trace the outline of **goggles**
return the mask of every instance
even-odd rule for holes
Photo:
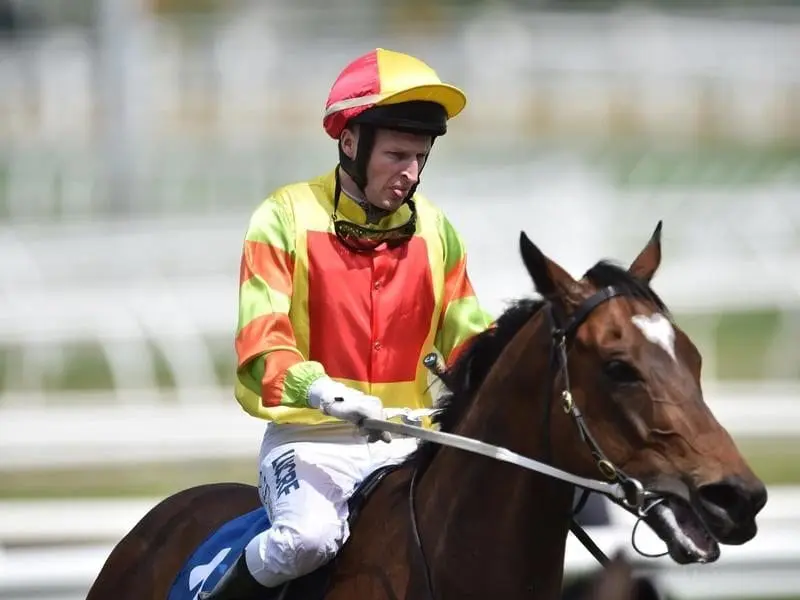
[[[416,232],[417,213],[414,201],[409,198],[406,202],[410,210],[410,215],[407,221],[401,225],[386,229],[377,228],[358,224],[336,217],[341,190],[338,169],[336,175],[336,184],[334,194],[334,208],[331,216],[336,236],[344,245],[355,252],[366,253],[374,251],[384,243],[389,247],[398,247],[408,242]]]

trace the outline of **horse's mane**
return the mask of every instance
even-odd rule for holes
[[[493,327],[478,334],[460,356],[447,370],[443,378],[449,389],[439,400],[433,421],[442,431],[452,432],[463,417],[490,370],[505,347],[534,315],[546,305],[546,300],[539,298],[523,298],[515,301],[500,315]],[[623,294],[651,302],[661,311],[668,312],[665,304],[646,282],[632,275],[624,268],[608,260],[600,260],[584,274],[584,278],[597,288],[613,286],[621,290]],[[430,442],[423,442],[409,460],[416,460],[422,470],[430,463],[440,446]]]

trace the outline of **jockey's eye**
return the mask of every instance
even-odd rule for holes
[[[622,360],[617,359],[613,359],[606,362],[603,366],[603,370],[606,376],[615,383],[626,384],[637,383],[643,380],[635,367]]]

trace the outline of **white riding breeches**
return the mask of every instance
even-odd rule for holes
[[[379,467],[402,462],[417,446],[417,440],[409,438],[395,438],[388,444],[381,441],[369,443],[352,428],[327,429],[323,426],[291,426],[270,424],[264,437],[260,455],[259,494],[270,518],[271,528],[252,539],[245,549],[246,563],[254,578],[266,587],[273,587],[311,572],[332,559],[348,538],[348,500],[361,482]]]

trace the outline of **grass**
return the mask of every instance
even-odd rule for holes
[[[205,461],[201,464],[196,462],[167,463],[115,466],[108,467],[41,470],[26,472],[5,473],[1,474],[0,498],[61,498],[134,497],[164,497],[181,490],[200,484],[230,481],[257,484],[257,454],[251,460],[221,460]]]
[[[633,147],[596,155],[597,161],[611,172],[615,184],[621,188],[633,188],[638,187],[655,188],[698,185],[712,185],[732,188],[767,184],[777,180],[790,180],[796,182],[800,179],[800,152],[795,148],[779,146],[754,150],[740,147],[698,147],[691,150],[674,150],[652,147]]]
[[[540,135],[530,138],[515,130],[509,136],[493,132],[489,138],[455,134],[454,139],[437,150],[440,173],[456,173],[464,169],[487,169],[529,165],[532,161],[569,155],[604,173],[621,190],[634,188],[655,190],[697,185],[731,189],[765,185],[777,182],[800,183],[800,146],[776,143],[769,145],[699,142],[675,146],[636,137],[603,139],[565,136],[550,138]],[[193,146],[198,153],[189,156],[182,147],[163,147],[157,163],[162,166],[152,179],[140,181],[143,190],[136,204],[138,210],[162,215],[166,205],[169,211],[196,213],[200,202],[203,209],[230,210],[232,202],[242,202],[241,209],[251,205],[255,198],[286,182],[331,166],[336,154],[317,137],[307,138],[294,132],[286,143],[275,142],[241,151],[215,139],[204,146]],[[58,220],[63,198],[69,194],[73,168],[95,177],[92,152],[81,159],[72,152],[67,156],[64,150],[45,146],[24,150],[0,145],[0,222],[10,216],[11,204],[5,195],[10,188],[8,182],[13,165],[9,156],[22,157],[29,164],[46,165],[38,179],[48,185],[43,206],[32,211],[39,220],[48,221]],[[118,211],[113,202],[105,199],[94,205],[94,211],[113,215]]]
[[[747,459],[756,474],[769,485],[795,485],[800,484],[800,440],[792,438],[773,438],[769,439],[757,439],[739,440],[738,445],[740,450]]]
[[[769,376],[765,362],[772,341],[780,326],[780,314],[774,311],[750,311],[752,312],[729,313],[712,317],[705,315],[677,315],[677,321],[695,340],[703,354],[707,355],[714,350],[717,356],[716,372],[704,372],[707,378],[726,380],[756,380]],[[50,369],[42,384],[45,390],[56,392],[62,390],[96,390],[111,389],[113,383],[110,370],[99,346],[75,345],[64,349],[62,367]],[[234,358],[230,339],[208,339],[203,342],[212,354],[217,379],[223,386],[233,386]],[[12,347],[0,348],[0,389],[13,389],[13,382],[8,374],[16,371],[12,363],[19,349]],[[169,366],[156,348],[151,346],[157,384],[161,387],[170,388],[175,384]],[[707,347],[701,332],[707,331],[712,324],[711,318],[718,320],[713,349]],[[800,368],[780,374],[787,378],[800,378]]]
[[[256,484],[257,478],[257,458],[255,454],[252,459],[170,463],[92,468],[58,469],[1,474],[0,498],[51,498],[136,497],[140,496],[163,497],[192,486],[208,483],[231,481]],[[800,484],[800,443],[793,439],[772,439],[768,440],[747,440],[740,443],[740,449],[756,473],[769,485]]]
[[[771,343],[778,330],[780,323],[780,314],[776,311],[750,311],[748,312],[732,312],[710,317],[706,315],[680,315],[676,317],[678,323],[697,344],[702,354],[707,354],[712,351],[716,353],[717,361],[717,372],[705,372],[706,377],[727,380],[736,380],[759,379],[765,377],[766,371],[763,359],[767,354]],[[718,319],[714,348],[703,347],[703,338],[700,332],[707,331],[712,324],[711,319]]]

